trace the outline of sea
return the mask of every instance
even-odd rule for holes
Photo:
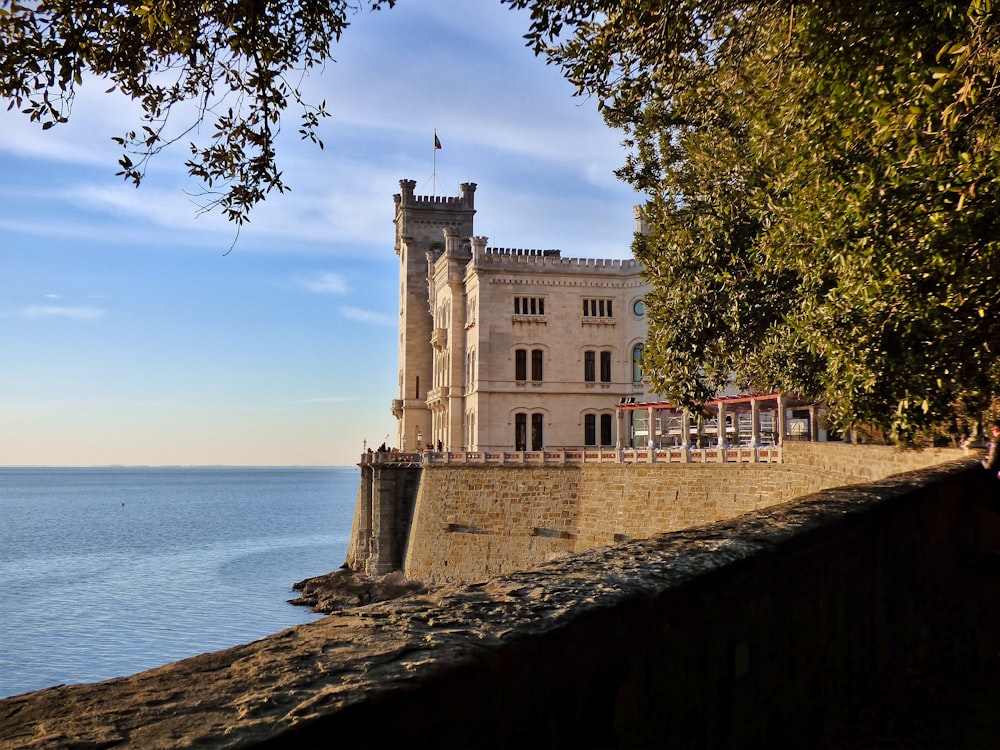
[[[338,569],[346,558],[359,472],[357,468],[116,467],[110,468],[0,468],[0,698],[62,684],[92,682],[131,674],[191,656],[249,642],[319,617],[306,607],[289,604],[294,582]]]

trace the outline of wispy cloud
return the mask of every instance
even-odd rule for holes
[[[64,318],[82,322],[91,322],[99,319],[107,313],[105,309],[90,307],[72,307],[51,305],[27,306],[21,310],[21,317],[29,319],[58,318]]]
[[[397,320],[395,316],[369,311],[354,307],[343,307],[339,310],[345,318],[359,322],[375,325],[389,327],[393,327],[397,324]]]
[[[302,287],[311,292],[321,294],[344,294],[349,290],[346,281],[338,274],[331,272],[321,272],[306,276],[305,275],[297,277],[297,283]]]

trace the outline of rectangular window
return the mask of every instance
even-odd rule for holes
[[[583,316],[593,318],[613,318],[613,300],[609,299],[598,299],[583,299]]]
[[[584,354],[584,378],[586,382],[595,382],[596,378],[595,353],[594,351],[586,351]]]
[[[520,451],[526,450],[527,422],[527,415],[523,413],[519,413],[515,415],[515,450]]]
[[[600,381],[607,383],[611,382],[611,351],[602,351],[600,354]]]
[[[608,414],[601,414],[601,445],[606,446],[612,446],[612,415]]]
[[[519,381],[523,381],[527,380],[527,350],[523,349],[517,349],[515,352],[515,380]]]
[[[596,446],[596,416],[592,414],[587,414],[584,418],[584,429],[585,433],[584,438],[584,444],[587,446]]]
[[[532,374],[531,379],[534,381],[541,381],[543,378],[543,351],[539,349],[532,350]]]
[[[539,451],[543,449],[543,414],[539,413],[531,414],[531,443],[533,451]]]
[[[514,315],[520,315],[543,316],[545,313],[544,297],[526,297],[514,296]]]

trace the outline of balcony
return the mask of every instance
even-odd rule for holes
[[[443,349],[447,346],[447,329],[443,327],[438,327],[433,329],[431,340],[431,344],[434,348]]]

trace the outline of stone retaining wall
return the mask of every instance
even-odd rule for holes
[[[898,473],[912,471],[949,461],[961,459],[967,454],[961,449],[929,448],[922,450],[902,450],[893,446],[861,445],[833,442],[788,441],[783,446],[784,464],[810,470],[828,471],[850,477],[854,481],[873,481]]]
[[[726,519],[788,501],[809,493],[929,465],[962,455],[960,451],[905,452],[886,446],[858,446],[822,443],[788,443],[784,464],[646,464],[598,463],[563,466],[488,467],[468,465],[428,465],[423,467],[403,565],[407,578],[433,583],[480,580],[534,566],[562,555]]]

